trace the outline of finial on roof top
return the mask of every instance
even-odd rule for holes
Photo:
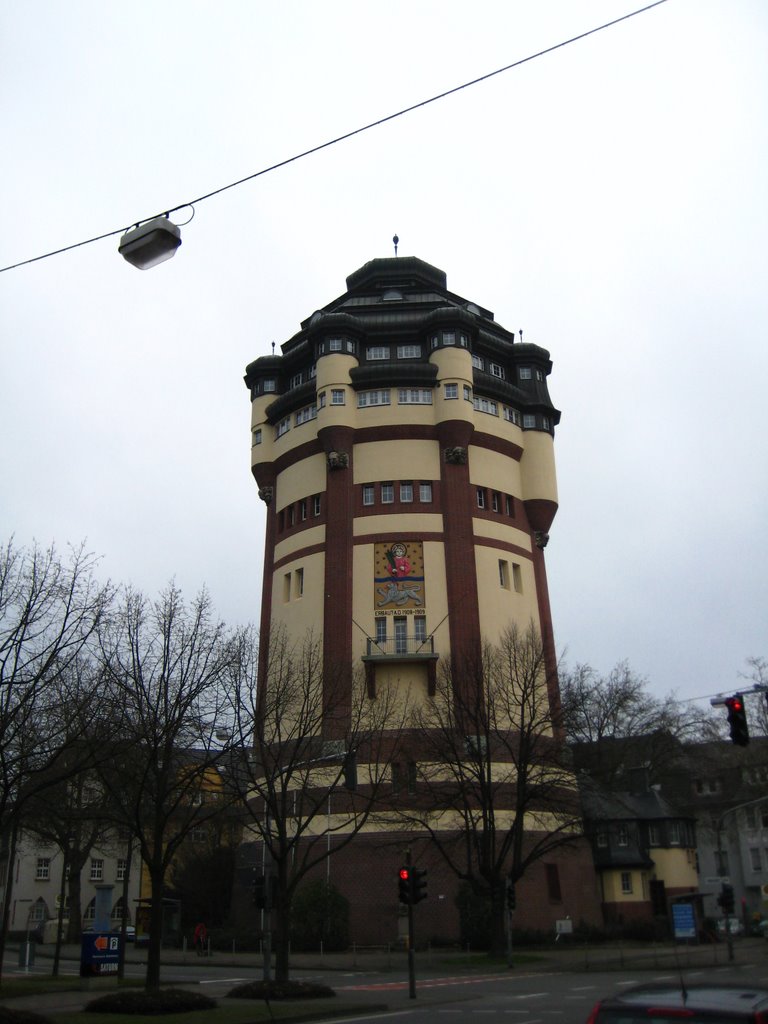
[[[397,251],[399,242],[399,238],[397,234],[395,234],[392,239],[394,246],[394,250],[396,258],[397,256]]]
[[[272,353],[274,356],[275,347],[275,343],[276,342],[272,341]]]
[[[521,344],[523,340],[523,329],[519,329],[519,335]]]

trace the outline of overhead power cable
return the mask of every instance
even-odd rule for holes
[[[466,89],[616,25],[661,5],[668,0],[656,0],[650,4],[607,22],[490,72],[343,134],[316,146],[312,147],[196,198],[134,222],[128,225],[76,243],[0,268],[0,273],[66,252],[79,247],[123,233],[134,224],[139,225],[158,217],[165,216],[196,204],[341,142]]]

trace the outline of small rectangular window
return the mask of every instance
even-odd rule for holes
[[[284,603],[288,603],[290,601],[291,593],[291,573],[285,573],[283,580],[283,599]]]
[[[523,427],[529,429],[536,427],[536,419],[535,415],[531,414],[525,414],[523,417]]]
[[[509,565],[507,561],[499,559],[498,563],[499,577],[499,582],[501,587],[508,590],[510,589],[509,572]]]
[[[287,526],[292,527],[295,522],[295,509],[293,505],[289,505],[286,510],[287,518]]]
[[[414,636],[417,641],[422,642],[426,639],[426,617],[423,615],[417,615],[413,617],[414,632]]]
[[[458,399],[458,383],[445,383],[444,386],[444,399]]]
[[[330,338],[328,341],[328,348],[329,352],[337,352],[342,351],[342,338]]]
[[[418,388],[400,388],[398,391],[398,404],[432,404],[432,390],[427,388],[426,389]]]
[[[500,510],[500,496],[498,492],[493,491],[491,495],[491,508],[493,512],[498,513]]]
[[[118,858],[116,868],[116,882],[124,881],[126,877],[128,865],[128,861],[124,858]]]
[[[318,396],[318,408],[321,409],[325,408],[326,404],[326,392],[321,392]]]
[[[608,835],[606,831],[602,830],[597,833],[596,838],[596,843],[597,847],[602,848],[608,848]]]
[[[387,405],[390,404],[390,389],[378,389],[376,390],[358,392],[357,398],[358,400],[358,408]]]
[[[626,825],[620,825],[618,829],[618,837],[617,841],[619,847],[624,847],[628,846],[629,841],[629,837],[628,830]]]
[[[542,371],[537,369],[536,372],[536,380],[539,382],[543,382],[544,378],[544,375]]]
[[[295,425],[298,426],[316,418],[318,410],[316,405],[313,404],[298,411],[295,417]]]
[[[473,367],[478,369],[483,370],[484,366],[484,361],[480,356],[473,353],[471,357],[472,365]]]
[[[404,359],[421,358],[421,347],[418,345],[401,345],[397,347],[397,354],[398,358]]]
[[[90,864],[90,881],[102,881],[103,879],[104,860],[100,858],[92,858]]]
[[[375,489],[373,484],[363,485],[362,494],[363,506],[370,506],[374,504],[375,498]]]
[[[486,507],[486,501],[485,490],[482,488],[476,488],[476,502],[478,508],[483,509]]]
[[[621,890],[622,894],[627,895],[632,894],[633,890],[632,877],[632,872],[621,872]]]
[[[519,380],[532,380],[532,371],[530,367],[521,367],[519,370]]]
[[[302,374],[298,373],[291,377],[289,384],[289,388],[293,389],[302,383]]]
[[[431,482],[421,482],[419,486],[419,501],[422,503],[430,503],[432,500],[432,487]]]
[[[345,405],[345,391],[342,389],[331,389],[331,405]]]
[[[275,392],[276,388],[276,381],[273,379],[267,379],[263,381],[263,392],[268,393]]]
[[[288,416],[282,419],[277,425],[276,429],[276,433],[278,438],[282,436],[287,433],[290,428],[290,417]]]
[[[307,504],[306,499],[301,499],[299,503],[299,516],[301,521],[306,521],[307,517]]]
[[[507,516],[514,517],[515,513],[514,499],[511,496],[507,495],[505,497],[505,512]]]
[[[385,643],[387,636],[387,619],[382,616],[375,618],[375,625],[376,643]]]
[[[296,591],[296,598],[302,597],[304,592],[304,568],[300,568],[295,571],[296,585],[295,589]]]
[[[512,568],[512,581],[515,592],[522,594],[523,590],[522,583],[522,577],[521,566],[517,563],[513,563]]]
[[[252,445],[255,446],[262,444],[262,428],[255,428],[252,432]]]
[[[315,495],[313,498],[313,514],[315,517],[319,517],[321,513],[321,499],[319,495]]]
[[[366,360],[388,360],[390,357],[390,346],[369,346],[366,350]]]
[[[442,345],[452,346],[456,344],[456,336],[454,331],[442,331]]]
[[[472,388],[468,385],[463,385],[463,394],[464,400],[471,402],[473,400],[472,395]]]
[[[505,373],[503,367],[496,363],[492,362],[489,364],[489,368],[492,375],[500,379],[504,379]]]
[[[487,398],[475,396],[473,402],[475,410],[495,416],[498,415],[498,406],[496,402]]]
[[[400,501],[404,503],[409,503],[413,501],[413,484],[409,481],[405,481],[400,483]]]
[[[762,868],[761,853],[759,848],[749,848],[751,870],[754,872],[760,872]]]
[[[381,502],[385,504],[394,502],[394,486],[392,482],[384,482],[380,484],[381,490]]]
[[[36,874],[35,876],[36,880],[48,880],[50,877],[50,858],[44,857],[37,857]]]
[[[680,845],[681,839],[680,826],[679,822],[670,822],[668,832],[670,845]]]

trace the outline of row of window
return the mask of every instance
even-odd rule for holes
[[[666,845],[673,846],[687,845],[692,847],[693,841],[689,834],[687,825],[683,822],[667,821],[663,827],[659,824],[651,822],[646,824],[648,845],[654,847],[662,845],[663,836],[666,836]],[[630,842],[630,827],[624,823],[616,827],[614,831],[616,844],[619,847],[627,847]],[[598,847],[605,848],[609,846],[609,830],[603,829],[597,832],[596,841]]]
[[[317,494],[307,498],[303,498],[296,502],[283,508],[278,514],[278,531],[282,531],[287,527],[291,527],[300,522],[307,521],[310,517],[315,518],[320,517],[322,510],[321,494]]]
[[[37,858],[35,880],[40,881],[48,881],[51,877],[51,858],[42,856]],[[102,882],[104,878],[104,866],[105,862],[103,858],[91,858],[89,880],[93,882]],[[124,881],[127,869],[127,859],[121,858],[116,861],[116,881]],[[67,877],[69,874],[69,865],[67,865]]]
[[[515,517],[516,513],[514,498],[510,495],[500,492],[482,487],[476,487],[476,504],[479,509],[488,510],[494,513],[501,514],[511,517]]]
[[[472,366],[502,380],[507,379],[507,371],[501,364],[473,353],[471,357]],[[355,343],[347,339],[335,338],[321,344],[318,348],[318,354],[323,354],[326,349],[330,352],[344,352],[355,355],[356,350]],[[372,345],[365,348],[364,353],[366,361],[373,362],[392,361],[393,345]],[[422,346],[418,344],[405,344],[394,347],[394,352],[397,360],[417,360],[422,358]],[[316,368],[314,364],[306,369],[296,373],[289,378],[288,389],[291,390],[316,378]],[[539,382],[543,382],[546,376],[542,370],[528,366],[521,366],[516,369],[517,382],[526,382],[535,379]],[[262,394],[277,393],[278,381],[276,377],[262,379],[252,390],[252,397]],[[444,331],[441,335],[434,335],[431,340],[431,348],[435,349],[441,345],[453,345],[457,343],[455,332]],[[461,333],[459,343],[461,347],[467,347],[467,336]]]
[[[502,404],[502,413],[505,420],[525,429],[542,429],[547,431],[551,430],[551,420],[549,416],[529,413],[521,414],[519,410]],[[398,405],[433,405],[433,390],[429,388],[399,388],[398,393]],[[357,392],[357,407],[361,409],[376,406],[389,406],[391,402],[391,389],[373,389]],[[474,410],[493,416],[499,416],[499,403],[492,399],[471,394],[473,390],[467,385],[463,385],[463,398],[472,402]],[[326,392],[321,392],[318,401],[302,408],[293,415],[293,425],[297,427],[317,418],[318,410],[326,407]],[[276,437],[280,438],[291,429],[291,414],[282,418],[275,426]],[[330,405],[340,406],[345,404],[345,390],[332,388]],[[446,400],[458,399],[458,383],[445,383],[444,396]],[[257,427],[252,430],[252,446],[260,445],[263,440],[263,428]]]
[[[411,503],[415,500],[414,496],[418,492],[419,503],[428,503],[432,502],[433,495],[431,482],[423,481],[417,485],[417,491],[413,481],[400,481],[398,485],[399,501],[403,503]],[[392,504],[395,500],[395,483],[390,481],[377,484],[371,483],[362,485],[362,502],[364,506],[373,506],[376,502],[376,488],[379,487],[379,500],[381,504]]]

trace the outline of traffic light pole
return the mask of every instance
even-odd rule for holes
[[[415,942],[413,905],[411,901],[408,906],[408,963],[409,985],[409,998],[416,999],[415,968],[415,955],[414,948]]]

